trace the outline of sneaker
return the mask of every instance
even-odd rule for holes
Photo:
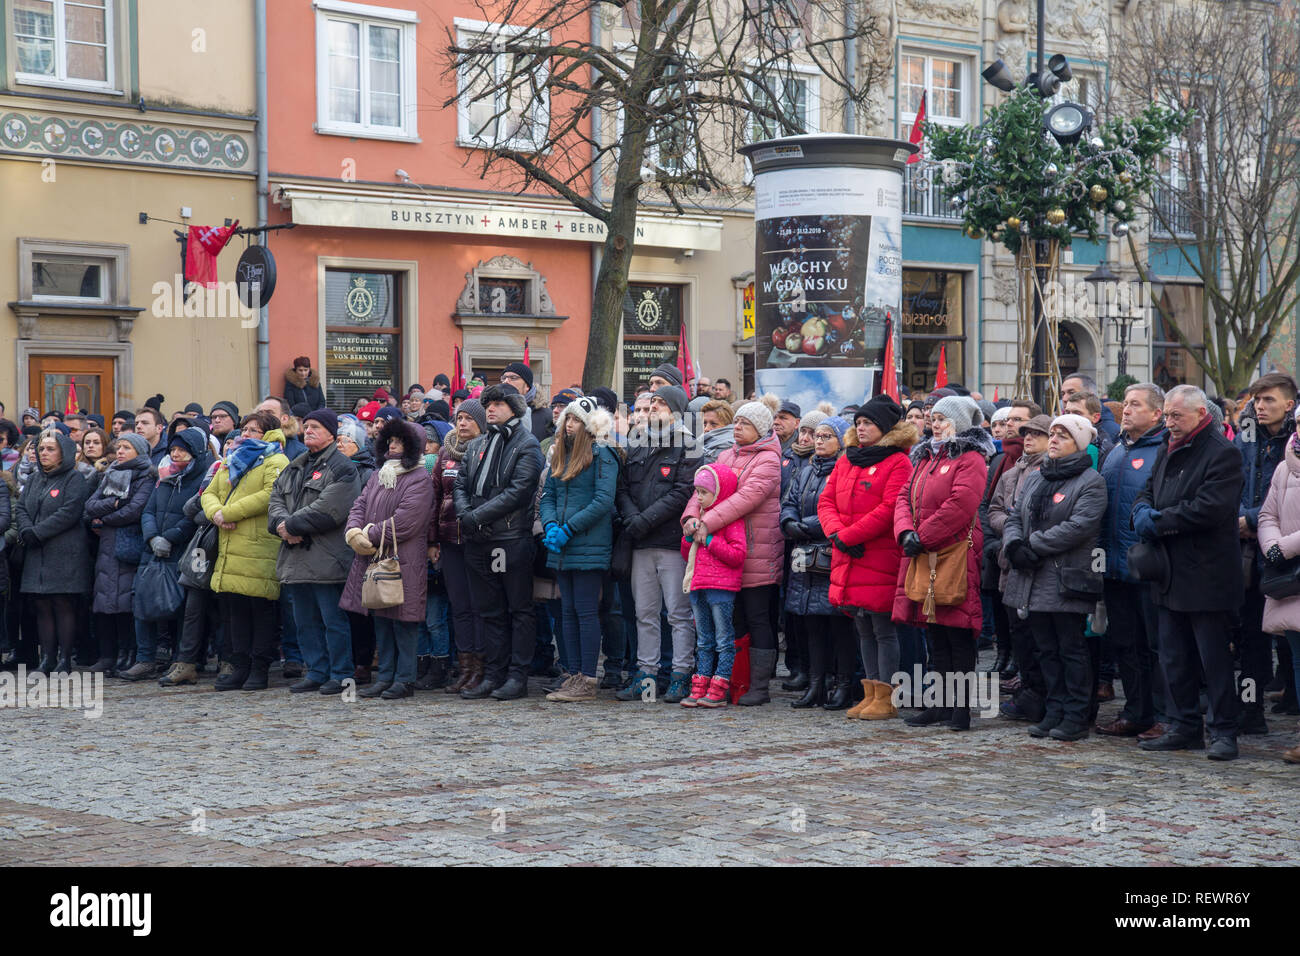
[[[689,695],[680,701],[682,707],[695,707],[707,695],[711,682],[711,678],[698,674],[692,675]]]
[[[674,672],[671,676],[667,690],[661,697],[662,702],[670,704],[679,703],[685,699],[690,693],[691,682],[689,677],[686,673]]]
[[[166,687],[173,686],[178,686],[197,683],[197,676],[195,664],[189,663],[177,662],[172,664],[168,672],[159,682],[160,686]]]
[[[699,701],[698,706],[711,709],[726,707],[729,702],[730,686],[729,680],[715,676],[710,681],[707,695]]]
[[[542,689],[545,693],[552,693],[560,690],[566,688],[573,679],[575,675],[563,671],[558,677],[543,684]]]
[[[581,703],[594,701],[597,697],[598,678],[576,674],[567,689],[563,689],[547,696],[547,700],[557,702],[570,702]]]
[[[138,662],[127,670],[118,674],[118,678],[133,682],[147,679],[153,676],[156,672],[156,666],[154,662]]]
[[[625,674],[620,670],[607,668],[599,685],[599,689],[609,689],[614,690],[621,689],[625,684]]]
[[[654,682],[654,676],[643,671],[638,670],[628,684],[615,694],[614,698],[619,701],[632,701],[641,699],[644,685],[646,681]]]
[[[550,690],[546,697],[547,700],[555,701],[568,699],[567,697],[561,696],[571,690],[574,683],[581,675],[568,675],[558,686]]]
[[[1238,748],[1235,738],[1225,736],[1213,738],[1209,746],[1207,754],[1207,759],[1218,761],[1226,761],[1236,759],[1238,755]]]

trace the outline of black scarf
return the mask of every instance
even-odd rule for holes
[[[486,488],[499,486],[500,470],[504,448],[520,425],[520,419],[516,417],[503,424],[489,424],[487,431],[487,440],[483,458],[476,479],[474,494],[480,497],[486,497]]]
[[[865,468],[879,463],[893,454],[907,454],[907,449],[894,445],[882,445],[878,443],[870,446],[851,446],[846,449],[846,457],[854,467]]]
[[[1060,486],[1091,468],[1091,457],[1084,451],[1054,459],[1050,458],[1043,459],[1039,472],[1041,479],[1028,505],[1031,518],[1034,525],[1042,527],[1046,519],[1046,507],[1048,499]]]

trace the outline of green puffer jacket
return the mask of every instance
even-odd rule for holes
[[[282,539],[267,530],[267,516],[272,488],[281,471],[290,463],[283,452],[267,456],[244,474],[232,493],[227,465],[223,461],[201,498],[204,514],[210,520],[220,510],[225,520],[235,522],[236,527],[229,531],[222,529],[219,534],[219,549],[211,580],[212,590],[274,600],[279,596],[276,563]],[[285,440],[282,432],[277,429],[266,433],[263,440],[283,445]]]
[[[617,482],[621,465],[618,453],[610,446],[602,442],[593,445],[593,461],[589,466],[569,481],[564,481],[552,474],[547,477],[538,513],[544,528],[553,523],[568,526],[573,535],[559,553],[547,553],[547,566],[557,570],[604,570],[610,567],[613,538],[613,516]]]

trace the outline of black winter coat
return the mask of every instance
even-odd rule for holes
[[[701,458],[691,454],[693,442],[690,435],[678,424],[666,433],[646,430],[636,434],[626,448],[626,463],[620,474],[617,495],[617,510],[624,528],[632,535],[635,549],[659,548],[678,551],[681,541],[680,519],[693,491],[693,480]]]
[[[206,440],[199,429],[185,429],[178,434],[195,460],[181,473],[164,478],[155,486],[142,516],[142,530],[146,549],[154,536],[161,536],[173,544],[169,561],[178,563],[185,548],[197,527],[193,519],[185,514],[185,504],[196,494],[212,463]]]
[[[37,542],[24,545],[21,593],[34,595],[83,594],[90,592],[91,570],[89,543],[82,521],[88,493],[87,481],[75,468],[76,445],[67,436],[56,434],[62,455],[61,464],[50,474],[38,468],[28,481],[16,509],[16,522],[20,535],[27,529],[35,531]]]
[[[13,507],[11,501],[11,485],[6,481],[0,484],[0,595],[8,595],[10,588],[9,566],[10,550],[7,533],[11,528],[13,516]]]
[[[805,567],[811,562],[811,549],[820,546],[829,546],[818,515],[818,504],[837,459],[815,456],[807,458],[793,475],[781,502],[780,521],[782,533],[795,548],[805,549]],[[785,608],[787,612],[800,615],[828,615],[841,613],[829,603],[830,574],[813,571],[797,571],[792,563],[787,581]]]
[[[479,472],[491,433],[478,437],[469,443],[454,489],[453,497],[463,536],[467,542],[483,543],[532,537],[534,506],[543,462],[539,441],[519,421],[501,452],[498,484],[489,479],[482,495],[475,493]],[[468,532],[477,525],[477,533]]]
[[[128,613],[132,611],[133,583],[139,564],[120,561],[115,557],[117,537],[122,529],[133,525],[138,534],[144,509],[152,493],[156,474],[147,457],[139,456],[123,464],[112,464],[107,471],[127,471],[131,473],[129,489],[125,498],[104,495],[104,474],[86,504],[85,517],[93,532],[95,520],[99,521],[99,546],[94,568],[92,612],[104,614]]]
[[[275,535],[282,520],[288,533],[303,538],[297,545],[281,542],[276,566],[277,576],[282,584],[315,583],[343,583],[348,579],[355,553],[344,541],[344,532],[350,509],[362,490],[356,465],[332,443],[324,452],[314,455],[307,452],[294,459],[277,477],[271,493],[267,516],[268,531]]]
[[[1135,500],[1135,511],[1144,504],[1159,512],[1154,524],[1169,557],[1170,579],[1168,589],[1153,588],[1156,605],[1182,612],[1234,611],[1243,603],[1243,582],[1237,519],[1243,481],[1241,455],[1212,422],[1172,454],[1167,445],[1160,448],[1147,483]]]

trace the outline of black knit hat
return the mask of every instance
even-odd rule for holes
[[[523,379],[527,386],[531,389],[534,382],[532,369],[529,366],[521,362],[513,362],[504,367],[503,372],[513,372]]]
[[[327,408],[321,408],[307,412],[302,421],[316,421],[328,430],[332,436],[337,436],[338,426],[338,414],[331,409]]]
[[[596,401],[598,405],[612,414],[615,413],[618,403],[618,395],[610,388],[601,386],[593,389],[589,393]]]
[[[862,418],[866,418],[878,427],[882,433],[888,433],[899,421],[905,414],[904,409],[890,396],[882,393],[875,396],[858,408],[853,417],[855,423]]]

